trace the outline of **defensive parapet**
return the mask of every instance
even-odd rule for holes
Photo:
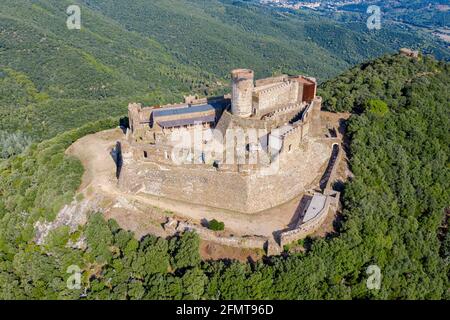
[[[316,98],[317,88],[317,80],[314,78],[303,76],[294,76],[289,78],[291,79],[289,80],[298,82],[299,86],[298,93],[298,101],[310,102],[314,100]]]

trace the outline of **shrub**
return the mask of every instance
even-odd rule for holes
[[[373,100],[369,100],[366,104],[366,107],[369,113],[379,116],[383,116],[388,113],[389,109],[388,105],[384,102],[384,101],[376,99],[371,99]]]
[[[208,223],[208,227],[210,230],[217,231],[223,231],[225,227],[224,223],[222,222],[220,222],[215,219],[213,219]]]

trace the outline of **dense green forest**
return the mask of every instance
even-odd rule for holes
[[[367,30],[365,21],[358,23],[338,23],[314,14],[300,11],[282,11],[252,4],[247,1],[225,0],[158,0],[154,1],[138,0],[126,4],[116,0],[82,0],[92,9],[114,19],[130,30],[154,38],[179,60],[188,65],[208,70],[222,77],[226,76],[231,69],[245,65],[250,67],[256,71],[257,76],[262,76],[277,72],[297,73],[301,72],[315,76],[322,80],[335,76],[340,72],[357,63],[397,49],[402,46],[429,48],[431,53],[441,58],[450,58],[448,50],[426,35],[405,31],[392,25],[376,32]],[[135,19],[143,16],[147,19]]]
[[[73,1],[46,1],[7,0],[0,2],[0,132],[0,153],[2,157],[16,151],[16,146],[10,147],[16,139],[38,141],[50,138],[59,133],[108,116],[125,115],[128,102],[133,101],[156,104],[181,100],[184,93],[196,92],[202,95],[212,94],[221,88],[216,76],[191,66],[187,66],[177,60],[155,40],[127,30],[118,23],[105,16],[83,7],[82,15],[83,27],[80,31],[68,30],[66,26],[66,9]]]
[[[329,79],[356,64],[395,50],[402,46],[423,48],[445,59],[450,59],[450,53],[430,37],[391,26],[378,31],[369,31],[363,23],[336,22],[312,13],[275,10],[244,1],[224,0],[141,0],[129,1],[107,0],[1,0],[0,8],[0,157],[5,158],[18,153],[32,141],[38,142],[53,137],[57,134],[109,116],[124,116],[129,101],[156,104],[180,101],[183,95],[194,92],[204,96],[228,91],[228,73],[232,68],[243,67],[255,69],[257,78],[282,72],[296,74],[302,73],[316,77],[321,81]],[[66,8],[74,3],[81,6],[82,30],[68,30],[66,26]]]
[[[449,271],[450,243],[448,231],[445,227],[445,209],[450,203],[449,129],[450,65],[424,56],[418,61],[398,56],[385,56],[372,62],[365,63],[324,84],[322,91],[327,109],[354,112],[348,124],[351,169],[356,177],[345,185],[343,219],[336,233],[322,239],[312,239],[306,252],[273,257],[254,263],[241,263],[234,261],[200,261],[198,236],[189,232],[173,239],[164,239],[148,236],[138,240],[129,232],[120,229],[115,221],[105,221],[101,215],[93,213],[87,224],[72,234],[66,227],[53,230],[44,246],[33,243],[35,221],[52,219],[62,206],[73,198],[83,171],[79,161],[64,155],[64,151],[72,142],[88,133],[114,126],[117,120],[108,119],[60,134],[49,140],[34,144],[23,153],[0,162],[0,298],[9,299],[25,298],[30,299],[336,299],[362,298],[385,299],[449,299]],[[366,286],[366,268],[373,263],[381,268],[382,282],[380,290],[368,290]],[[82,271],[82,288],[67,289],[67,267],[78,264]],[[85,238],[86,249],[74,249],[69,246],[81,238]]]

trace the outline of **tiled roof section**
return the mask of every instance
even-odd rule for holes
[[[222,105],[214,103],[199,105],[190,106],[186,105],[185,107],[171,108],[164,108],[153,111],[153,115],[156,119],[156,117],[160,117],[176,115],[183,115],[193,113],[209,111],[216,111],[216,109],[221,108],[222,108]]]
[[[215,117],[214,115],[210,115],[208,116],[198,117],[194,117],[181,119],[164,121],[158,121],[158,123],[161,127],[166,128],[177,127],[191,125],[202,123],[214,123],[215,121]]]

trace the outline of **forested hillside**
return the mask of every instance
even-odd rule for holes
[[[450,18],[450,12],[447,7],[449,3],[447,0],[367,0],[360,3],[353,3],[341,7],[341,10],[365,14],[368,6],[371,5],[376,5],[380,6],[383,13],[383,19],[387,19],[391,20],[400,21],[407,24],[429,28],[437,28],[448,27],[448,22]]]
[[[278,71],[293,73],[301,72],[318,77],[321,81],[336,75],[340,72],[357,63],[397,49],[402,46],[429,46],[433,53],[438,53],[450,59],[450,53],[444,48],[432,43],[432,39],[391,26],[378,31],[368,31],[365,21],[358,23],[337,23],[314,14],[300,11],[282,11],[252,4],[247,1],[223,0],[158,0],[152,1],[138,0],[128,3],[116,0],[82,0],[92,9],[114,19],[130,30],[152,37],[162,44],[181,61],[186,64],[208,70],[218,75],[226,76],[231,69],[245,65],[255,70],[259,77]]]
[[[219,0],[138,0],[132,1],[110,0],[1,0],[0,8],[0,156],[4,158],[21,151],[31,141],[39,141],[53,137],[57,134],[109,116],[124,116],[129,101],[157,104],[178,101],[186,94],[194,92],[203,95],[210,95],[228,90],[228,73],[234,67],[254,68],[258,77],[282,72],[312,75],[324,81],[355,64],[405,46],[422,46],[448,58],[450,54],[421,35],[389,27],[378,31],[369,31],[363,23],[342,23],[331,21],[317,15],[298,12],[273,10],[243,1]],[[66,8],[73,4],[81,5],[82,31],[66,29]]]
[[[80,181],[83,170],[79,162],[64,155],[64,151],[73,141],[88,133],[115,125],[112,119],[67,132],[29,148],[25,153],[0,162],[0,298],[9,299],[25,298],[138,299],[334,299],[361,298],[388,299],[449,299],[449,232],[445,227],[444,209],[450,202],[449,130],[450,65],[427,57],[417,61],[398,56],[386,56],[364,64],[325,84],[322,90],[326,106],[332,110],[355,110],[349,124],[350,164],[355,178],[345,186],[343,220],[337,233],[323,239],[312,239],[305,253],[287,254],[255,263],[242,263],[231,261],[201,261],[198,250],[199,239],[194,233],[186,233],[179,238],[161,239],[149,236],[137,241],[131,233],[119,229],[114,221],[104,221],[100,214],[92,214],[87,225],[72,233],[65,226],[53,231],[45,246],[37,246],[33,241],[33,224],[40,219],[52,219],[63,204],[71,200]],[[78,291],[66,288],[67,267],[74,264],[79,265],[83,273],[82,286]],[[366,288],[367,267],[374,264],[380,267],[382,276],[381,290],[370,290]],[[72,249],[67,245],[86,238],[86,249]],[[341,102],[348,95],[348,101]]]
[[[83,19],[84,27],[80,32],[66,29],[66,9],[71,1],[47,1],[1,1],[0,9],[0,154],[4,156],[19,149],[13,143],[13,136],[19,136],[37,141],[52,137],[56,134],[111,115],[125,115],[127,103],[131,100],[155,103],[166,102],[181,98],[183,94],[192,91],[206,94],[208,89],[217,87],[214,76],[191,67],[186,67],[177,61],[159,44],[151,39],[126,30],[112,20],[88,10],[83,10]]]
[[[118,23],[85,7],[82,13],[82,30],[69,30],[66,26],[67,15],[65,10],[74,1],[48,0],[29,1],[23,0],[15,1],[5,0],[0,3],[1,65],[23,73],[34,83],[40,92],[44,92],[53,98],[98,99],[114,97],[123,97],[149,94],[153,91],[164,90],[165,93],[193,90],[208,82],[210,76],[198,69],[186,68],[178,62],[158,43],[150,38],[128,31]]]

